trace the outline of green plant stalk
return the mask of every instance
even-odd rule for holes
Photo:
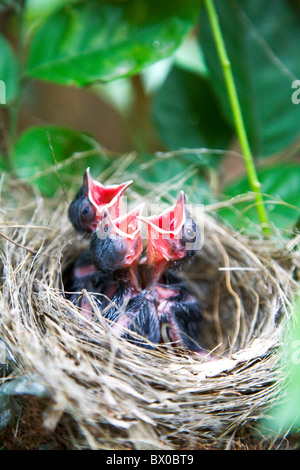
[[[229,58],[228,57],[224,41],[219,23],[218,16],[214,5],[213,0],[205,0],[205,4],[207,11],[218,53],[223,70],[225,81],[235,123],[237,133],[240,143],[251,189],[254,192],[258,215],[264,232],[265,234],[269,234],[268,220],[260,188],[260,183],[257,174],[244,123],[240,105]]]

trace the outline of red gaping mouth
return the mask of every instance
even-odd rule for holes
[[[87,188],[88,193],[87,194],[89,200],[96,210],[96,217],[98,222],[100,221],[103,213],[104,209],[108,210],[112,218],[115,219],[119,217],[123,212],[124,208],[123,201],[123,196],[125,191],[132,182],[132,180],[122,183],[119,185],[107,185],[105,186],[91,177],[89,168],[86,169],[84,176],[84,183]]]
[[[103,213],[102,226],[102,232],[105,231],[106,226],[110,226],[109,236],[119,236],[126,240],[126,246],[127,248],[124,267],[128,267],[138,260],[142,252],[143,248],[141,233],[141,226],[140,217],[144,206],[144,202],[137,207],[115,219],[113,219],[111,213],[105,208]]]
[[[176,203],[171,207],[166,210],[159,215],[146,218],[142,217],[139,218],[147,225],[148,235],[148,262],[155,264],[163,260],[179,260],[185,256],[185,248],[182,242],[182,229],[186,220],[185,201],[186,203],[184,191],[181,191]]]

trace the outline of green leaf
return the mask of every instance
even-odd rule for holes
[[[293,311],[290,319],[291,323],[291,328],[284,344],[283,357],[287,367],[286,370],[287,371],[285,381],[283,385],[285,394],[270,410],[270,415],[265,417],[263,421],[263,425],[268,427],[272,433],[276,434],[280,432],[282,436],[285,431],[296,434],[299,430],[300,422],[300,409],[299,405],[300,383],[300,292],[298,288],[295,293],[295,299],[293,303]]]
[[[87,166],[92,166],[95,173],[102,171],[108,163],[108,158],[102,155],[98,144],[87,134],[56,126],[39,126],[27,129],[19,138],[12,155],[12,161],[16,175],[21,179],[25,179],[28,183],[35,184],[44,195],[50,196],[54,195],[57,189],[63,184],[65,188],[71,187],[76,179],[76,175],[81,178]]]
[[[172,54],[193,26],[199,10],[200,0],[191,0],[187,3],[180,0],[169,2],[142,0],[133,0],[126,2],[100,2],[92,0],[63,8],[51,16],[39,27],[34,36],[29,52],[29,57],[26,70],[28,76],[52,81],[63,84],[71,84],[84,85],[99,80],[107,82],[118,78],[136,74],[151,64]]]
[[[26,0],[26,7],[24,11],[24,23],[26,34],[30,35],[35,28],[41,23],[45,21],[49,16],[55,12],[68,4],[76,2],[76,0]]]
[[[292,103],[292,82],[300,77],[300,69],[299,52],[296,46],[300,41],[300,20],[299,11],[296,4],[282,0],[273,0],[271,9],[269,2],[264,2],[249,0],[228,0],[216,2],[221,27],[232,68],[249,140],[253,153],[257,156],[266,156],[280,151],[293,142],[299,137],[300,119],[300,106]],[[223,75],[210,25],[204,8],[200,18],[200,42],[210,74],[211,84],[229,122],[233,122]]]
[[[300,217],[300,165],[287,163],[274,166],[269,166],[258,171],[258,176],[262,185],[261,190],[264,195],[265,206],[268,213],[269,222],[278,229],[289,231],[293,229]],[[232,207],[220,210],[219,214],[230,222],[237,229],[252,229],[259,224],[256,209],[253,201],[247,201]],[[248,192],[248,179],[244,177],[229,186],[224,190],[225,195],[232,197],[241,195]]]
[[[219,110],[218,105],[212,91],[209,83],[206,78],[194,73],[174,67],[171,71],[166,80],[154,98],[153,109],[153,118],[158,132],[164,144],[170,149],[178,149],[183,147],[192,148],[208,147],[213,149],[220,148],[222,149],[227,148],[232,135],[232,131],[223,118]]]
[[[17,91],[18,85],[17,81],[18,73],[18,65],[12,49],[4,37],[0,35],[0,52],[1,50],[0,59],[0,104],[8,104],[15,98]]]

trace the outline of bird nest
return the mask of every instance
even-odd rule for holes
[[[194,449],[220,446],[264,415],[281,393],[284,376],[281,366],[281,345],[291,311],[291,304],[294,286],[293,275],[295,264],[292,251],[285,241],[276,243],[249,239],[227,228],[206,212],[203,217],[204,244],[191,265],[181,273],[189,282],[194,292],[205,306],[202,344],[215,360],[208,360],[164,345],[154,350],[145,349],[112,335],[103,318],[88,318],[63,295],[63,272],[83,249],[84,243],[75,233],[67,217],[68,204],[56,200],[51,202],[31,193],[24,187],[11,185],[3,189],[1,216],[1,269],[3,278],[0,294],[2,365],[3,376],[0,389],[1,440],[7,448],[118,449]],[[91,300],[90,292],[82,292]]]

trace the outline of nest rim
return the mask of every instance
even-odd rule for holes
[[[280,346],[291,312],[294,283],[291,268],[282,267],[278,246],[264,242],[262,246],[237,233],[233,232],[209,214],[205,214],[205,241],[197,262],[213,266],[217,258],[222,269],[217,271],[217,278],[228,293],[218,300],[241,310],[235,316],[235,327],[217,361],[205,361],[183,353],[175,354],[167,348],[147,350],[105,333],[101,322],[96,326],[84,318],[62,295],[62,271],[82,244],[82,238],[75,235],[67,220],[67,207],[60,207],[54,211],[42,198],[38,198],[30,222],[22,226],[9,222],[4,223],[20,246],[15,246],[3,238],[4,249],[1,258],[5,279],[0,300],[2,307],[3,338],[17,375],[30,377],[50,390],[51,402],[44,417],[44,425],[54,436],[60,422],[68,415],[77,423],[78,437],[72,437],[71,448],[148,448],[175,449],[186,445],[192,448],[200,442],[212,441],[236,431],[241,426],[257,418],[274,402],[282,387],[283,375],[278,365],[280,361]],[[259,302],[253,292],[253,285],[249,285],[249,304],[254,313],[250,321],[235,292],[245,274],[263,275],[266,290],[273,302]],[[207,318],[209,345],[212,334],[209,329],[214,328],[214,342],[207,350],[217,353],[220,315],[213,302]],[[197,290],[194,270],[183,272]],[[216,274],[209,271],[211,284],[216,283]],[[263,323],[258,327],[250,322],[254,317]],[[21,245],[38,251],[36,255],[24,250]],[[241,261],[241,251],[245,269],[236,269]],[[252,327],[252,336],[248,338],[244,330]],[[57,229],[58,217],[65,223]],[[42,222],[46,214],[48,218],[47,228]],[[269,317],[263,315],[272,306]],[[82,334],[83,323],[87,331]],[[99,343],[94,339],[100,337]]]

